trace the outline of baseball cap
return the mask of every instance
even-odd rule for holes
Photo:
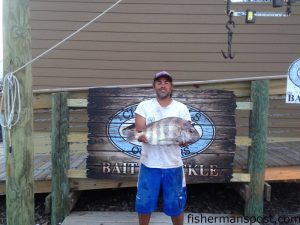
[[[157,73],[156,73],[154,77],[154,81],[155,81],[161,77],[164,77],[162,76],[167,77],[172,83],[172,79],[173,80],[171,75],[166,71],[161,71]]]

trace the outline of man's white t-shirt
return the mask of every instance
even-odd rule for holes
[[[177,145],[172,145],[156,146],[142,143],[142,149],[140,161],[146,166],[152,168],[174,168],[182,166],[183,164],[181,157],[181,148]],[[175,100],[173,100],[167,107],[162,107],[159,103],[156,98],[142,101],[136,108],[135,113],[145,118],[147,125],[151,123],[167,117],[178,117],[186,120],[191,121],[191,117],[187,107],[183,104]]]

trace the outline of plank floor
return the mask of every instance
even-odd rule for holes
[[[280,142],[276,143],[268,144],[268,147],[266,155],[266,167],[276,167],[295,166],[299,166],[300,164],[300,142],[289,142],[287,143],[283,142]],[[248,147],[237,147],[235,155],[233,167],[236,169],[246,169],[247,167]]]
[[[136,212],[99,212],[83,211],[81,212],[73,212],[63,221],[62,225],[131,225],[138,224],[138,218]],[[242,221],[242,217],[238,215],[222,214],[211,214],[189,213],[185,213],[185,225],[191,224],[214,225],[247,225],[245,224],[259,225],[259,223],[247,223]],[[160,212],[156,212],[151,215],[150,225],[172,225],[171,218]]]
[[[35,154],[34,159],[34,180],[38,181],[49,180],[51,179],[51,155],[47,154]],[[78,154],[71,154],[70,157],[70,161],[71,169],[84,169],[86,161],[87,153],[82,153]],[[5,175],[6,177],[5,170],[5,157],[4,155],[0,155],[0,182],[5,180]]]

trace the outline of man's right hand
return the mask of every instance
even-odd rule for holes
[[[143,134],[139,136],[138,139],[139,142],[148,143],[148,141],[147,137]]]

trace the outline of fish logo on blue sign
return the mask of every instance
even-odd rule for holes
[[[140,158],[141,154],[141,143],[136,141],[132,142],[127,141],[125,137],[124,138],[122,134],[122,130],[130,126],[134,127],[134,113],[136,108],[138,104],[134,104],[127,107],[117,112],[110,120],[107,125],[107,135],[111,143],[120,151],[126,154],[135,158]],[[181,148],[182,159],[190,158],[202,152],[208,148],[213,142],[215,138],[215,126],[212,120],[205,114],[199,110],[191,106],[187,105],[192,119],[193,125],[198,132],[200,136],[199,140],[187,146]]]

